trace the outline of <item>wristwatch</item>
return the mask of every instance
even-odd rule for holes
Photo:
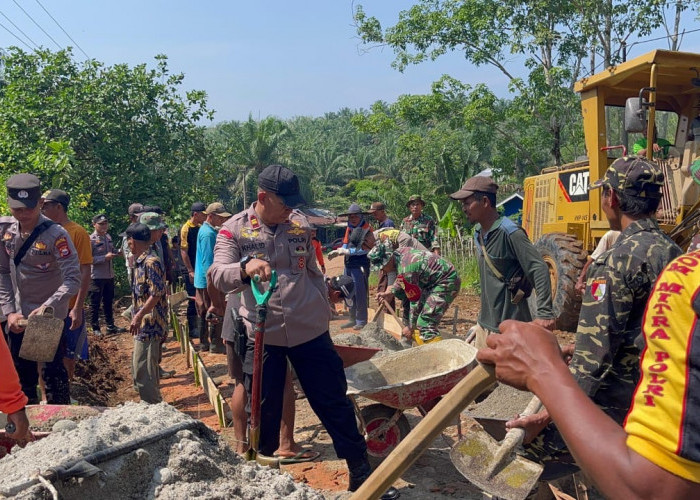
[[[246,268],[247,264],[254,258],[250,255],[247,255],[241,259],[240,262],[240,267],[247,275]]]

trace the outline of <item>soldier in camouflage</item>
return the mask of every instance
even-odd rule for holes
[[[653,217],[662,196],[663,174],[656,165],[643,158],[625,157],[616,160],[608,169],[604,177],[592,184],[591,189],[602,188],[601,206],[609,221],[611,229],[623,231],[612,248],[594,260],[589,268],[574,349],[569,368],[580,386],[597,405],[617,422],[621,424],[630,407],[635,387],[639,379],[639,359],[643,341],[641,336],[644,308],[656,278],[667,264],[682,253],[681,249],[662,232]],[[544,480],[560,477],[578,470],[562,438],[549,418],[549,414],[544,410],[538,414],[515,419],[507,423],[507,427],[524,427],[526,431],[525,443],[537,435],[525,448],[525,457],[545,464]]]
[[[410,301],[411,317],[411,326],[404,327],[403,335],[411,339],[412,329],[418,329],[422,342],[428,342],[440,336],[438,326],[442,317],[460,290],[461,280],[453,265],[447,260],[428,251],[405,247],[401,247],[395,250],[390,240],[386,239],[378,242],[368,255],[373,270],[384,269],[386,273],[395,270],[397,274],[396,280],[389,290],[378,293],[377,298],[380,302],[394,296]]]
[[[404,218],[402,222],[401,230],[418,240],[425,248],[430,249],[435,235],[435,223],[432,217],[422,213],[425,204],[420,195],[411,195],[406,205],[409,209],[411,213],[408,217]]]

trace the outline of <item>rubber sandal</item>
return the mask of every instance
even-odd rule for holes
[[[274,455],[279,459],[279,464],[292,464],[308,462],[315,460],[320,457],[321,453],[311,450],[304,450],[291,457],[283,457],[278,455]]]

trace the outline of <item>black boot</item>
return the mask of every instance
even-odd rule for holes
[[[372,472],[372,469],[366,456],[357,460],[346,460],[348,466],[349,476],[349,482],[348,491],[354,492],[368,479]],[[400,497],[400,492],[392,486],[380,497],[383,500],[394,500]]]
[[[204,321],[202,317],[197,317],[196,320],[197,327],[196,327],[200,334],[199,339],[200,339],[199,344],[204,349],[208,350],[210,345],[208,330],[207,326]]]
[[[198,316],[194,315],[187,315],[187,319],[189,331],[189,339],[199,338],[200,334],[197,325],[197,320]]]

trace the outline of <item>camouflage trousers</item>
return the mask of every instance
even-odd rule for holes
[[[438,326],[442,317],[459,292],[461,285],[461,280],[455,271],[454,273],[434,287],[423,294],[417,304],[411,308],[414,327],[418,329],[421,337],[423,341],[427,341],[439,335]]]
[[[554,424],[550,422],[531,443],[523,445],[524,452],[521,454],[526,458],[544,466],[544,470],[540,480],[552,480],[572,474],[580,470],[573,457],[570,453],[561,435]]]

